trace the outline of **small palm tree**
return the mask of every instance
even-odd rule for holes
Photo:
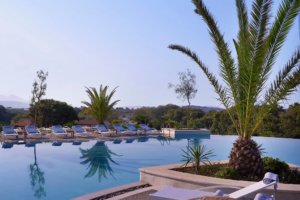
[[[300,82],[300,49],[296,50],[290,59],[278,74],[274,81],[270,84],[266,84],[279,52],[295,19],[299,12],[300,0],[283,0],[280,6],[274,21],[270,24],[271,14],[272,0],[255,0],[252,5],[251,19],[247,16],[249,15],[244,0],[236,0],[236,5],[239,22],[239,31],[237,39],[233,40],[238,59],[234,60],[232,54],[219,29],[215,20],[212,15],[201,0],[193,0],[195,7],[195,12],[200,15],[208,27],[211,38],[215,45],[220,64],[219,67],[224,84],[220,84],[216,77],[194,52],[187,48],[179,45],[170,45],[169,48],[179,51],[191,58],[199,66],[213,86],[220,100],[225,107],[234,125],[236,132],[239,136],[232,149],[230,156],[230,164],[242,175],[261,175],[263,168],[261,157],[257,143],[251,139],[252,134],[257,130],[264,118],[275,104],[283,100],[289,95],[296,90]]]
[[[96,89],[97,88],[89,87],[91,88],[86,88],[86,91],[90,99],[90,102],[83,101],[82,103],[87,106],[86,111],[86,112],[100,123],[102,123],[107,119],[113,108],[120,100],[117,100],[111,103],[111,100],[116,91],[116,87],[109,94],[108,90],[108,86],[102,87],[104,86],[100,85],[99,93]]]
[[[186,150],[182,150],[184,154],[183,155],[182,161],[184,162],[184,166],[186,166],[190,163],[192,163],[194,165],[196,174],[199,174],[200,170],[200,165],[201,163],[205,165],[210,164],[210,157],[211,159],[214,155],[212,150],[206,150],[206,146],[202,145],[194,145],[192,146],[187,146]]]

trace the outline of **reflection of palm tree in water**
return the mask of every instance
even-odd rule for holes
[[[197,138],[191,138],[193,139],[188,139],[188,146],[199,146],[201,144],[201,140]]]
[[[188,150],[191,146],[194,147],[200,146],[201,142],[201,140],[197,138],[193,138],[191,139],[187,139],[188,142],[186,147]],[[187,151],[187,156],[190,156],[190,151]]]
[[[31,184],[32,188],[34,191],[34,196],[38,198],[41,198],[46,196],[46,193],[44,187],[45,182],[44,173],[39,167],[37,162],[36,151],[36,146],[34,143],[34,163],[29,165]]]
[[[98,170],[98,179],[100,183],[102,177],[106,178],[108,172],[112,177],[113,175],[113,170],[110,166],[111,162],[118,165],[118,163],[113,160],[111,156],[121,156],[117,154],[108,149],[107,145],[102,141],[98,141],[92,148],[84,150],[85,149],[79,149],[82,155],[80,158],[85,160],[79,163],[86,165],[84,164],[88,164],[88,173],[84,176],[87,177],[91,177],[95,175]]]
[[[165,144],[168,144],[169,146],[170,142],[171,139],[163,136],[159,136],[155,138],[160,142],[160,143],[163,147]]]

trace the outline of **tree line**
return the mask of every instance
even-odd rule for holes
[[[225,110],[212,110],[205,112],[198,108],[189,108],[186,106],[181,107],[173,104],[169,104],[156,107],[143,107],[135,109],[116,107],[118,108],[113,109],[111,114],[107,120],[111,122],[116,121],[122,123],[122,121],[132,121],[138,124],[145,123],[155,128],[159,129],[163,127],[180,128],[189,128],[194,129],[205,128],[210,129],[211,133],[223,135],[231,135],[236,134],[233,124]],[[291,105],[286,109],[280,106],[273,107],[270,112],[266,117],[263,122],[254,135],[261,136],[300,138],[300,103],[296,103]],[[78,123],[78,120],[87,118],[92,119],[91,117],[85,114],[84,108],[79,108],[73,107],[64,102],[58,101],[51,99],[44,99],[39,102],[40,115],[37,118],[37,125],[47,127],[56,124],[62,124],[68,126]],[[29,110],[20,109],[6,108],[0,105],[0,124],[14,124],[20,119],[29,117],[34,115],[34,108],[30,108]]]
[[[280,106],[276,106],[271,109],[270,113],[268,113],[261,124],[258,128],[253,135],[258,136],[286,137],[293,138],[300,138],[300,103],[296,103],[291,105],[286,109]],[[212,113],[207,113],[206,116],[211,123],[210,129],[212,133],[226,135],[235,133],[234,127],[232,121],[230,120],[225,110],[220,112]]]
[[[190,110],[186,107],[181,107],[174,105],[168,105],[164,106],[160,106],[151,108],[145,107],[133,110],[133,119],[138,122],[143,123],[148,123],[157,128],[168,126],[178,128],[205,128],[210,129],[212,134],[228,135],[232,135],[236,134],[234,126],[226,110],[219,111],[215,110],[208,111],[206,113],[199,109],[195,109],[191,108]],[[276,106],[272,108],[270,113],[264,118],[263,122],[253,135],[260,136],[285,137],[294,138],[300,138],[300,103],[296,103],[291,105],[286,109],[280,106]]]

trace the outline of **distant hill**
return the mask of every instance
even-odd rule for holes
[[[203,106],[199,106],[191,105],[191,108],[196,109],[200,109],[204,112],[207,113],[205,112],[214,111],[220,111],[225,110],[223,108],[215,107]],[[184,106],[182,107],[186,107],[188,106]]]
[[[4,95],[0,95],[0,105],[3,105],[4,107],[19,108],[29,108],[29,103],[25,100],[20,97],[13,95],[6,96]]]
[[[191,108],[196,109],[200,109],[204,112],[207,113],[205,112],[214,111],[220,111],[224,110],[223,108],[210,106],[201,106],[191,105]],[[142,107],[144,106],[127,106],[123,107],[119,107],[119,109],[137,109]],[[183,107],[189,107],[187,106],[180,106]]]
[[[0,99],[0,105],[4,106],[4,107],[19,108],[29,108],[29,103],[24,102],[12,101],[1,101]]]

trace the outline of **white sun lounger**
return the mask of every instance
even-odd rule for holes
[[[144,124],[140,124],[141,129],[144,130],[145,133],[148,134],[160,134],[160,131],[156,130],[158,129],[150,128],[148,125]]]
[[[104,136],[111,136],[115,135],[115,133],[107,129],[105,125],[103,124],[98,124],[95,126],[98,132],[99,133]]]
[[[67,133],[63,128],[61,125],[54,125],[51,127],[52,133],[56,136],[62,136],[67,137]]]
[[[204,190],[216,188],[215,189],[221,188],[227,186],[215,186],[202,188],[198,190],[187,189],[171,187],[166,187],[154,193],[150,194],[152,200],[181,200],[196,199],[200,199],[200,197],[207,196],[224,196],[236,199],[240,198],[252,193],[258,192],[258,191],[271,186],[274,186],[274,195],[277,188],[278,179],[278,175],[268,172],[265,175],[263,180],[256,183],[250,185],[244,188],[238,190],[229,194],[223,194],[222,190],[218,190],[214,193],[215,192],[208,192]],[[275,199],[273,195],[272,196],[261,194],[257,194],[255,198],[255,200],[264,200]]]
[[[27,125],[26,127],[25,125],[25,130],[28,136],[33,136],[33,137],[37,136],[42,137],[42,135],[38,130],[36,127],[37,126],[31,125]]]
[[[75,125],[70,128],[74,131],[74,135],[77,136],[81,137],[82,136],[88,136],[88,132],[84,130],[84,128],[80,125]]]
[[[229,194],[228,196],[232,198],[240,198],[247,195],[258,191],[263,189],[274,185],[274,193],[277,189],[278,177],[278,175],[270,172],[267,172],[264,177],[263,180],[248,186],[237,191]]]
[[[118,133],[126,135],[135,135],[136,133],[136,132],[124,129],[120,124],[115,124],[112,126],[116,129]]]
[[[2,126],[2,134],[5,140],[6,137],[10,137],[11,136],[16,138],[17,140],[18,136],[18,133],[15,131],[13,126],[9,125],[5,126]]]
[[[129,129],[128,130],[133,132],[137,134],[141,134],[143,131],[136,128],[134,124],[129,124],[129,123],[125,126]]]
[[[151,200],[187,200],[200,197],[203,196],[214,196],[218,195],[216,193],[208,192],[197,190],[188,189],[172,187],[165,187],[160,190],[154,193],[150,194],[151,198]]]

